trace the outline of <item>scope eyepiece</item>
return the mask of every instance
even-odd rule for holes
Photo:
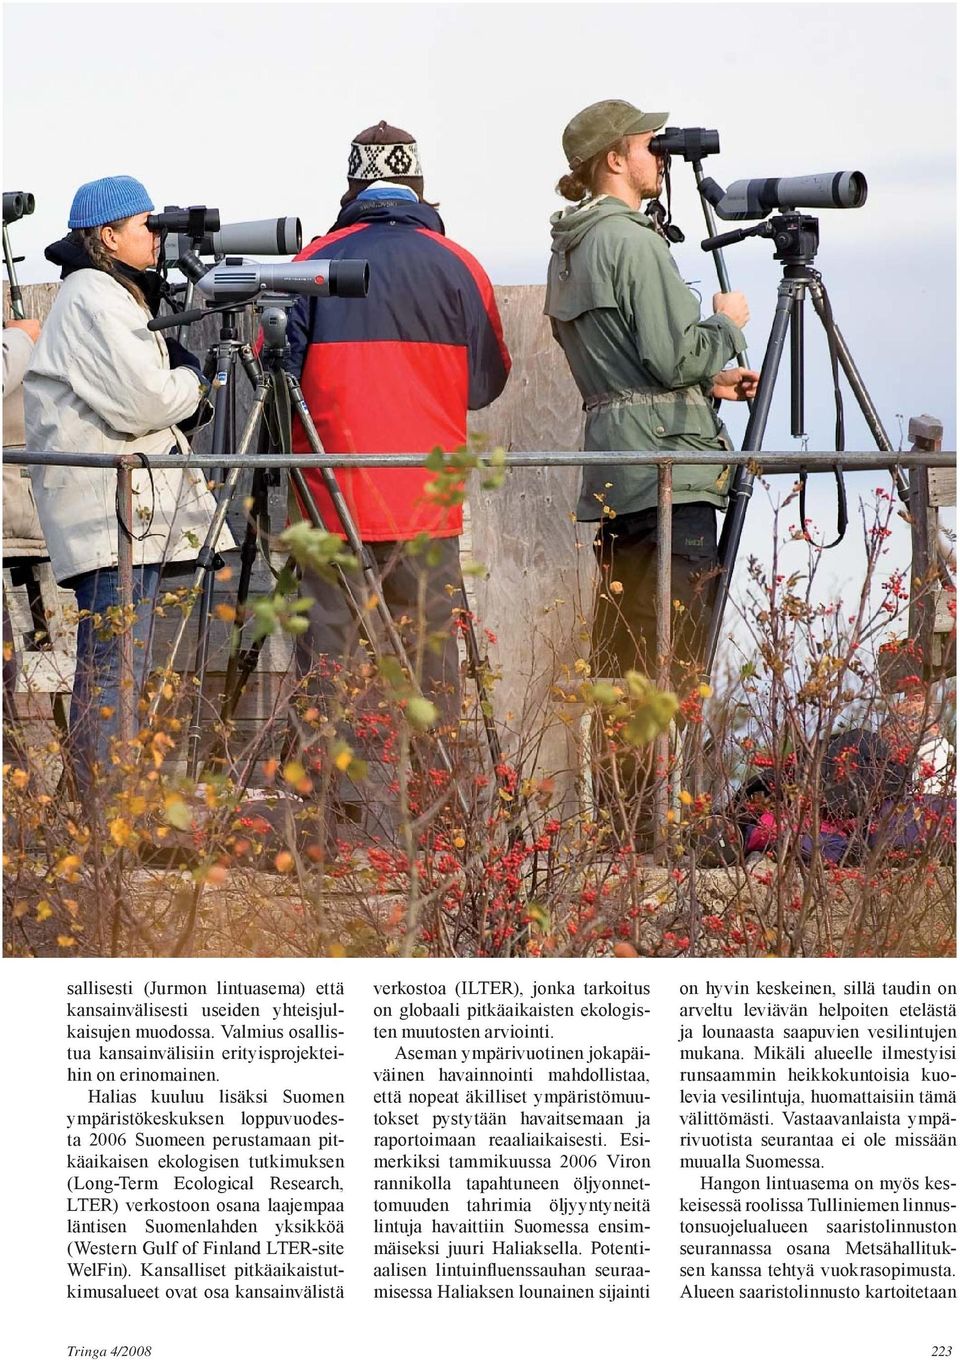
[[[206,273],[211,266],[207,265],[199,256],[198,252],[191,250],[187,250],[177,259],[177,264],[183,274],[194,284]]]
[[[700,161],[704,156],[720,153],[719,132],[715,129],[667,127],[655,136],[649,144],[649,149],[654,156],[674,155],[683,157],[687,162]]]
[[[3,191],[3,223],[6,225],[23,217],[32,214],[35,210],[35,195],[26,191]]]

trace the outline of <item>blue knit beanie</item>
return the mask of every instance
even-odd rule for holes
[[[152,212],[154,207],[144,186],[137,180],[129,176],[114,176],[103,178],[84,184],[75,193],[68,222],[69,229],[94,227],[103,225],[145,212]]]

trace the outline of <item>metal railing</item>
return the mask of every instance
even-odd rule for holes
[[[656,466],[658,470],[657,647],[660,665],[657,681],[660,688],[669,688],[671,564],[672,548],[672,470],[675,465],[749,465],[766,476],[839,469],[845,472],[890,471],[892,461],[901,468],[950,468],[956,466],[955,452],[917,449],[884,455],[876,450],[832,452],[765,451],[761,454],[714,450],[667,453],[662,450],[508,452],[496,466],[509,468],[611,466]],[[119,515],[117,529],[118,591],[121,608],[133,607],[133,541],[125,527],[133,522],[133,473],[148,466],[151,470],[290,468],[413,468],[426,466],[426,456],[406,453],[306,456],[259,455],[242,457],[157,454],[151,455],[66,453],[3,448],[3,464],[38,466],[52,465],[116,470]],[[131,740],[134,734],[135,712],[133,637],[129,629],[121,635],[120,739]],[[447,465],[451,471],[463,470],[453,458]]]
[[[752,465],[762,468],[764,477],[806,469],[820,471],[838,467],[847,472],[888,470],[893,464],[906,468],[920,466],[946,469],[956,465],[956,453],[942,450],[907,450],[890,455],[873,449],[864,451],[824,452],[771,451],[753,452],[711,450],[666,452],[662,450],[508,452],[498,466],[517,467],[610,466]],[[89,467],[118,467],[126,457],[135,467],[182,469],[186,466],[197,468],[267,467],[274,468],[399,468],[424,467],[428,455],[401,453],[303,455],[251,455],[240,457],[172,454],[128,455],[46,452],[3,447],[3,462],[24,465],[59,465]],[[448,466],[457,470],[453,458]]]

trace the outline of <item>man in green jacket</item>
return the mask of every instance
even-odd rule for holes
[[[711,398],[747,399],[755,393],[758,375],[748,369],[723,367],[746,346],[741,329],[750,316],[746,298],[737,292],[715,294],[712,317],[701,321],[698,300],[681,279],[666,242],[640,204],[660,192],[663,164],[648,148],[668,114],[644,113],[625,101],[606,100],[586,108],[567,125],[562,142],[571,172],[560,180],[557,191],[577,205],[554,215],[545,308],[587,410],[585,450],[730,450],[732,445]],[[601,575],[593,635],[593,673],[619,676],[634,668],[656,677],[656,467],[584,467],[577,519],[600,522],[595,544]],[[716,509],[725,507],[729,470],[719,455],[716,465],[676,465],[673,470],[672,677],[676,688],[698,677],[718,572]]]

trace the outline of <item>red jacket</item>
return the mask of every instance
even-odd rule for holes
[[[300,298],[290,315],[287,334],[291,349],[287,366],[300,377],[304,395],[327,453],[429,453],[435,446],[451,452],[466,443],[467,410],[486,406],[502,392],[511,365],[491,284],[477,260],[445,236],[439,215],[426,204],[400,198],[388,200],[356,200],[344,209],[330,234],[313,241],[296,259],[366,259],[371,278],[367,298]],[[361,537],[368,541],[409,540],[423,531],[436,538],[460,534],[463,510],[432,504],[424,488],[435,475],[417,468],[336,470],[336,475]],[[340,533],[340,525],[318,470],[305,473],[327,528]],[[309,452],[306,434],[297,420],[294,431],[294,452]]]

